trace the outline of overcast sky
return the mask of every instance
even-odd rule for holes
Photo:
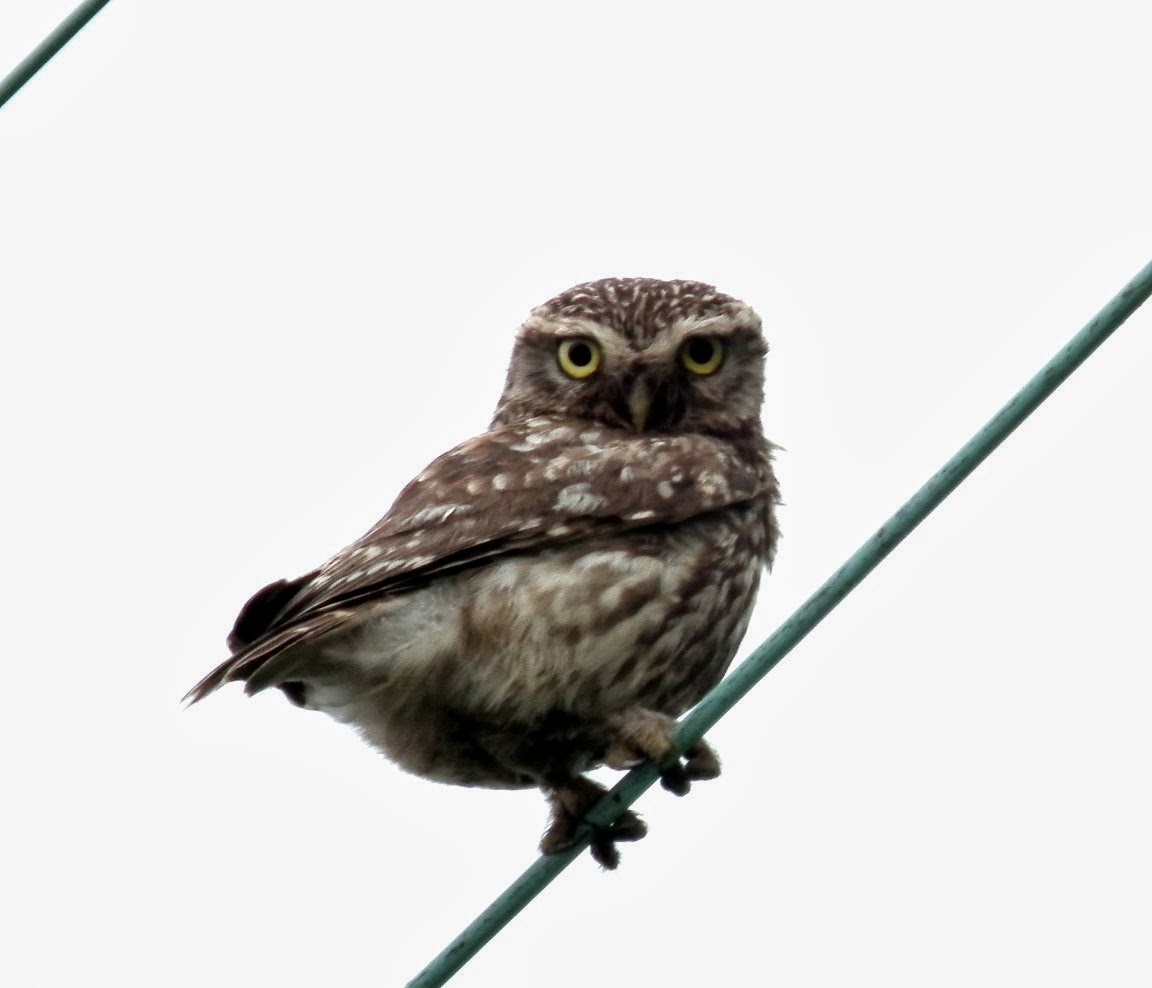
[[[743,651],[763,639],[1152,256],[1152,74],[1147,3],[809,3],[147,3],[116,0],[0,112],[0,411],[3,415],[4,780],[1,980],[12,985],[402,985],[530,862],[547,813],[539,794],[458,790],[407,777],[327,718],[233,687],[186,712],[179,697],[220,659],[235,610],[259,586],[312,568],[379,518],[403,483],[438,453],[487,426],[516,327],[530,308],[570,285],[610,274],[707,280],[759,310],[770,342],[765,432],[781,445],[784,538]],[[1147,985],[1152,979],[1152,653],[1148,633],[1152,308],[1146,307],[711,734],[726,772],[682,801],[654,789],[638,804],[652,831],[609,875],[584,856],[457,977],[459,986],[532,985]],[[0,74],[22,58],[73,6],[72,0],[5,0],[0,6]]]

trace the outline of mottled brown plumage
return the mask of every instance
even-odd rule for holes
[[[540,787],[550,799],[554,816],[540,847],[550,853],[572,845],[580,819],[605,790],[582,774],[602,764],[621,770],[646,758],[661,764],[665,788],[682,795],[693,780],[718,776],[720,762],[704,742],[677,759],[670,740],[675,719],[721,679],[744,635],[763,569],[775,552],[777,487],[759,418],[765,351],[759,320],[746,305],[696,282],[611,279],[574,287],[532,312],[517,337],[505,388],[489,430],[439,457],[403,490],[388,513],[369,532],[310,574],[268,586],[247,602],[228,640],[234,654],[187,694],[194,703],[226,682],[243,681],[249,694],[276,686],[294,703],[351,724],[373,745],[406,770],[444,783],[501,788]],[[630,812],[593,839],[593,855],[608,868],[617,864],[616,842],[643,837],[644,825]]]

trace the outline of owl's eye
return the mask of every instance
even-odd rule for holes
[[[557,357],[560,368],[571,378],[579,380],[588,378],[599,369],[601,361],[601,351],[599,345],[588,339],[575,338],[562,340],[557,348]]]
[[[681,361],[688,370],[695,374],[703,376],[711,375],[721,366],[725,353],[723,343],[718,339],[707,337],[696,337],[687,342],[681,351]]]

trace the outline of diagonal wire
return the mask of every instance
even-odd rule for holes
[[[27,56],[6,76],[0,82],[0,108],[28,81],[107,4],[110,0],[87,0],[76,8]]]
[[[1065,381],[1152,293],[1152,266],[1150,262],[1062,349],[807,600],[804,604],[681,721],[674,735],[680,752],[699,739],[863,580],[899,543],[999,446],[1007,436]],[[538,859],[409,983],[408,988],[440,988],[542,890],[588,845],[589,826],[581,844],[562,853]],[[588,813],[587,822],[596,827],[610,824],[657,780],[658,770],[647,763],[632,770]]]

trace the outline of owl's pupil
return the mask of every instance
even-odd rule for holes
[[[567,355],[570,362],[577,367],[585,367],[591,364],[593,360],[593,354],[589,345],[581,342],[577,342],[570,347]]]
[[[710,340],[697,339],[691,341],[688,345],[688,354],[691,360],[699,364],[706,364],[714,357],[714,345]]]

